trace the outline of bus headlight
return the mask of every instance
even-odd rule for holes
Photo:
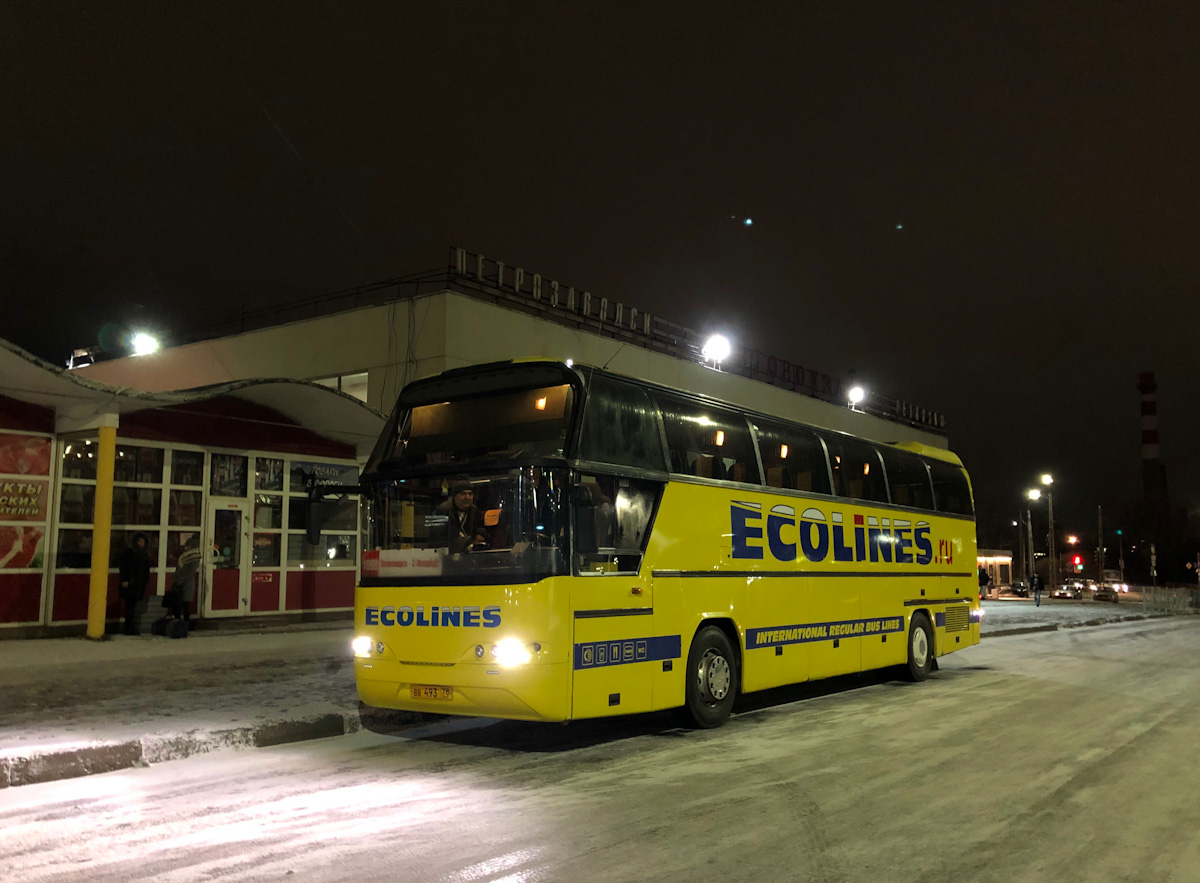
[[[500,665],[507,667],[513,667],[529,663],[532,657],[527,647],[518,639],[509,637],[504,639],[493,647],[493,656]]]
[[[371,656],[372,642],[372,638],[365,636],[358,636],[352,642],[352,648],[355,656],[365,658]]]

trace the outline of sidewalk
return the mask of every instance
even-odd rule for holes
[[[157,763],[222,749],[258,747],[347,734],[361,729],[350,643],[353,628],[345,622],[296,629],[230,633],[194,632],[186,639],[115,636],[101,643],[75,638],[0,641],[0,789]],[[1063,602],[1034,607],[1032,601],[986,601],[982,635],[986,637],[1144,618],[1139,607]],[[397,727],[425,720],[422,715],[393,712],[380,722]]]
[[[193,632],[187,639],[114,636],[102,643],[74,637],[0,642],[0,788],[66,778],[167,761],[225,748],[249,748],[338,735],[360,729],[348,622],[305,630],[226,633]]]

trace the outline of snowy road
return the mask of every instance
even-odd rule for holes
[[[720,731],[675,730],[664,715],[559,727],[457,720],[400,736],[369,733],[272,749],[212,755],[141,769],[0,791],[0,877],[16,880],[438,880],[991,881],[1200,880],[1200,767],[1195,758],[1200,728],[1200,617],[1005,637],[948,657],[930,681],[919,685],[866,677],[757,696]]]

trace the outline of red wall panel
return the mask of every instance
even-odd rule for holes
[[[0,623],[35,622],[41,618],[41,599],[42,575],[38,573],[14,574],[0,573]]]
[[[286,591],[286,609],[290,611],[348,607],[352,607],[354,603],[355,574],[354,570],[307,569],[302,571],[292,571],[287,573]]]

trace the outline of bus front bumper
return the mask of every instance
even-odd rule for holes
[[[383,659],[355,659],[357,691],[362,702],[374,707],[446,714],[557,722],[570,719],[570,667],[568,663],[539,662],[508,668],[486,663],[461,663],[450,665],[423,665]]]

